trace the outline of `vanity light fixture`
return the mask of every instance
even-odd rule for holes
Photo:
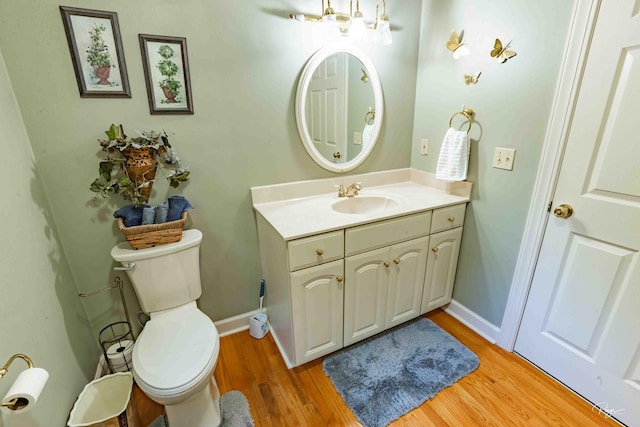
[[[331,7],[331,0],[327,0],[327,6],[325,9],[325,2],[322,0],[322,16],[298,14],[293,13],[289,15],[291,19],[294,19],[300,22],[313,22],[320,23],[325,27],[324,34],[326,41],[333,41],[340,35],[344,35],[348,36],[350,40],[369,40],[376,44],[385,45],[390,45],[392,41],[389,19],[386,13],[386,5],[385,0],[378,0],[376,4],[376,20],[370,24],[366,22],[362,13],[359,8],[359,0],[356,0],[356,9],[353,13],[353,0],[350,0],[350,10],[349,14],[337,12]],[[367,33],[367,29],[373,30],[373,36],[369,37]],[[379,15],[379,8],[382,3],[382,13]]]

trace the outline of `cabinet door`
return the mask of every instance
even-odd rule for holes
[[[389,273],[389,258],[390,248],[387,247],[346,258],[345,265],[344,325],[344,346],[349,345],[385,330],[385,311]]]
[[[344,260],[340,260],[295,272],[290,274],[295,352],[295,362],[296,366],[324,355],[343,347],[343,272]]]
[[[444,305],[451,301],[462,233],[462,227],[431,235],[428,254],[427,269],[424,283],[424,287],[421,310],[422,314]]]
[[[385,328],[390,328],[420,315],[421,300],[427,261],[427,251],[429,239],[427,236],[398,244],[392,246],[390,254],[390,274],[387,298],[386,321]]]

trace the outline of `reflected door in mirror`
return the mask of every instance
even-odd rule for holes
[[[347,88],[347,62],[344,54],[335,54],[322,61],[313,74],[309,86],[307,101],[307,111],[306,118],[311,140],[320,154],[326,159],[335,163],[343,163],[346,159],[346,143],[347,137],[346,124],[344,119],[346,110]]]

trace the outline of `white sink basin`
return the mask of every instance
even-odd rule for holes
[[[397,206],[399,204],[396,200],[383,196],[355,196],[350,198],[344,199],[337,202],[333,203],[332,208],[336,212],[348,214],[366,214],[380,211]]]

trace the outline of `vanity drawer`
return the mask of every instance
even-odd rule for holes
[[[431,225],[431,234],[446,230],[462,226],[463,225],[466,207],[466,203],[456,205],[434,210],[433,213]]]
[[[363,252],[368,250],[390,245],[402,241],[404,241],[429,234],[429,230],[431,221],[431,211],[360,226],[347,229],[345,236],[345,251],[347,256]]]
[[[289,271],[295,271],[300,269],[325,263],[344,257],[344,235],[342,230],[333,232],[308,237],[290,241],[287,244],[289,267]]]

